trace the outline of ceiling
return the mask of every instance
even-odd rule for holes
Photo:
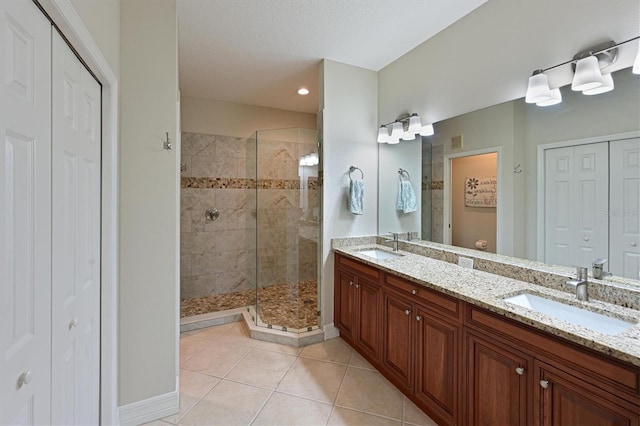
[[[202,0],[178,0],[180,89],[182,95],[303,112],[315,113],[318,109],[318,64],[325,58],[339,62],[378,71],[478,7],[487,0]],[[306,87],[312,92],[306,96],[299,96],[296,92],[299,87]]]

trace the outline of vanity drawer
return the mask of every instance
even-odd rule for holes
[[[459,300],[427,288],[423,286],[393,275],[386,274],[385,283],[386,286],[399,292],[414,298],[414,301],[432,309],[437,312],[456,319],[461,318],[461,303]]]
[[[552,364],[564,365],[565,371],[569,370],[571,374],[590,383],[595,383],[612,393],[616,393],[622,391],[628,395],[633,395],[631,401],[635,404],[640,404],[640,368],[624,364],[616,360],[594,352],[559,337],[530,327],[499,315],[469,305],[465,320],[466,326],[481,330],[495,338],[500,338],[527,352],[536,358]]]
[[[348,270],[351,272],[361,276],[367,277],[375,281],[375,282],[379,282],[381,271],[376,268],[362,263],[347,257],[341,255],[336,253],[335,260],[337,267]]]

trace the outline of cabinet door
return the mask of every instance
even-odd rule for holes
[[[437,413],[441,423],[453,424],[458,423],[458,381],[461,326],[441,319],[418,307],[415,317],[417,326],[416,339],[417,343],[416,360],[416,395],[424,404]]]
[[[356,284],[357,303],[356,318],[357,325],[356,330],[356,344],[365,352],[375,359],[379,360],[381,333],[381,310],[382,290],[380,286],[358,277]]]
[[[532,363],[530,359],[516,351],[508,350],[498,343],[480,338],[472,334],[467,334],[468,352],[468,424],[479,425],[527,425],[527,376]]]
[[[630,426],[638,426],[640,422],[640,407],[631,404],[601,389],[595,384],[587,383],[560,370],[540,362],[536,361],[536,377],[534,405],[534,416],[535,424],[548,426],[557,425]]]
[[[352,341],[354,334],[355,302],[354,304],[355,278],[353,274],[338,270],[337,273],[337,293],[335,299],[335,322],[341,333],[341,336],[346,340]]]
[[[407,390],[412,390],[413,381],[412,378],[413,371],[412,364],[413,318],[413,304],[405,299],[393,294],[386,293],[384,297],[383,356],[382,364],[392,376],[396,378],[397,385]]]

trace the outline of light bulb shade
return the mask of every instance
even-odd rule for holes
[[[401,139],[397,138],[390,137],[389,142],[388,140],[388,144],[397,144],[401,141],[399,140]]]
[[[593,89],[600,86],[602,83],[602,76],[598,62],[598,59],[594,56],[590,56],[579,60],[576,64],[575,72],[571,88],[575,91],[584,91]]]
[[[434,133],[434,128],[432,124],[428,124],[424,126],[423,126],[420,131],[419,134],[422,136],[432,136]]]
[[[380,143],[387,143],[389,140],[389,136],[387,128],[385,126],[381,126],[379,129],[378,133],[377,142]]]
[[[538,72],[529,77],[528,86],[525,98],[525,103],[537,103],[545,101],[551,99],[551,91],[549,87],[547,75],[542,72]]]
[[[421,124],[420,117],[416,114],[414,114],[409,117],[408,129],[407,132],[414,134],[414,135],[420,132],[422,126]]]
[[[549,106],[558,104],[562,102],[562,98],[561,93],[559,88],[553,88],[555,89],[551,89],[551,97],[547,100],[536,103],[537,106]]]
[[[394,139],[398,139],[398,140],[403,136],[404,132],[402,123],[398,121],[395,122],[391,124],[391,133],[390,138]]]
[[[404,133],[401,139],[407,141],[411,141],[415,139],[416,135],[415,133],[408,131]]]
[[[614,82],[611,73],[602,75],[602,84],[599,86],[593,89],[583,91],[583,95],[595,95],[608,92],[614,90]]]
[[[632,71],[633,74],[640,74],[640,39],[637,44],[638,44],[638,49]]]

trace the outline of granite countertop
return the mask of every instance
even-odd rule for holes
[[[579,301],[572,295],[559,290],[529,283],[479,270],[464,268],[458,265],[403,251],[398,251],[403,255],[392,259],[378,260],[358,253],[363,250],[372,249],[391,251],[388,247],[376,244],[353,245],[353,243],[344,245],[334,244],[333,250],[342,254],[396,275],[470,303],[474,305],[516,320],[523,323],[640,367],[640,311],[592,299],[588,301]],[[524,292],[530,293],[635,323],[632,327],[615,335],[608,335],[544,314],[505,302],[503,299]]]

